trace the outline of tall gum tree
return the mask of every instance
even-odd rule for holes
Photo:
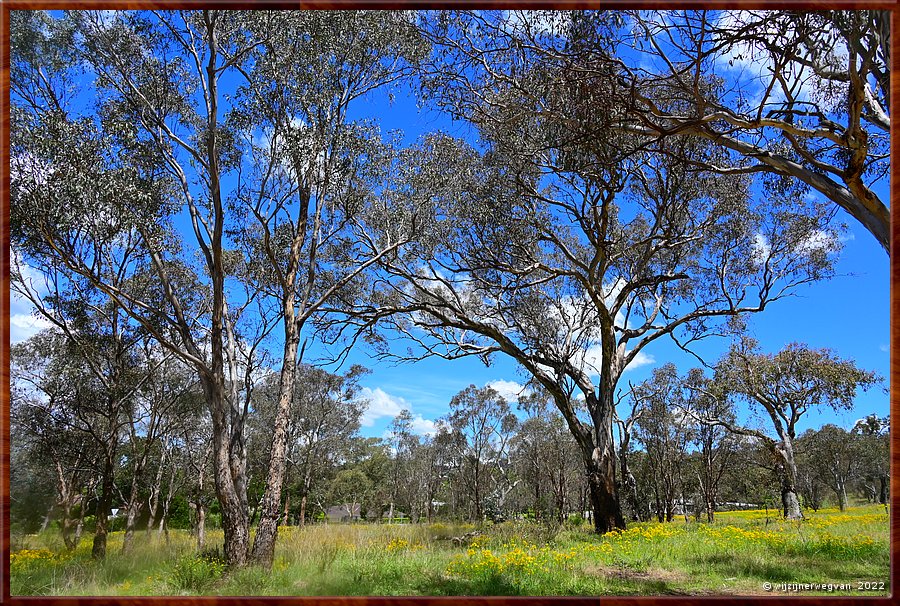
[[[390,221],[390,209],[377,198],[388,177],[394,151],[391,142],[381,142],[377,126],[370,121],[349,119],[349,113],[368,93],[402,79],[423,47],[408,12],[297,11],[273,13],[268,20],[250,19],[249,37],[260,42],[248,52],[237,94],[238,109],[231,114],[233,129],[251,140],[246,160],[241,164],[234,208],[246,227],[241,241],[255,267],[257,288],[278,302],[284,328],[278,405],[275,410],[269,466],[252,553],[255,562],[271,567],[281,507],[295,378],[306,324],[317,315],[324,315],[338,291],[352,291],[368,266],[403,246],[410,233],[402,223],[394,223],[395,230],[373,239],[368,223]]]
[[[724,177],[694,168],[715,156],[716,149],[679,138],[649,153],[641,140],[612,129],[631,99],[614,78],[588,76],[519,41],[517,29],[504,12],[437,14],[424,25],[437,52],[423,70],[426,93],[438,106],[477,129],[480,149],[439,134],[423,140],[420,165],[407,172],[403,200],[419,197],[432,201],[434,212],[422,220],[416,245],[381,264],[381,279],[367,309],[357,310],[372,321],[403,310],[386,323],[422,348],[405,357],[436,355],[448,358],[508,354],[550,394],[578,443],[590,490],[596,532],[624,527],[617,486],[613,430],[616,395],[621,375],[653,341],[668,336],[687,349],[698,340],[730,330],[742,315],[758,312],[805,284],[830,276],[840,242],[830,206],[796,198],[773,182],[762,200],[740,174]],[[584,23],[564,20],[560,25],[546,24],[539,38],[544,46],[565,47],[568,30]]]
[[[46,167],[41,178],[24,183],[12,196],[12,223],[21,229],[17,243],[32,257],[39,257],[67,268],[106,295],[164,346],[195,368],[212,418],[216,491],[222,507],[226,557],[231,565],[246,562],[249,531],[246,515],[245,478],[241,412],[233,390],[240,383],[228,374],[234,367],[233,319],[227,314],[225,216],[221,186],[224,155],[219,117],[219,76],[227,64],[224,53],[237,51],[243,42],[233,34],[227,14],[214,12],[167,14],[86,12],[74,11],[59,20],[45,13],[23,11],[17,15],[21,46],[13,45],[13,55],[32,67],[14,76],[23,89],[41,91],[40,103],[14,100],[12,138],[22,144],[12,153],[18,158],[36,158]],[[119,284],[108,279],[100,262],[104,248],[120,252],[122,238],[139,243],[126,266],[130,277],[142,277]],[[183,243],[173,219],[182,211],[189,221],[188,239],[193,236],[199,260],[196,269],[181,259]],[[190,49],[180,49],[166,27],[177,21],[194,34]],[[69,64],[29,50],[57,46],[65,51]],[[107,231],[92,239],[83,238],[87,226],[103,220]],[[177,56],[180,50],[186,50],[189,60]],[[64,206],[68,215],[53,211]]]

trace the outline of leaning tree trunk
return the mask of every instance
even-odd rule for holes
[[[286,468],[287,440],[287,429],[290,416],[299,336],[299,327],[293,322],[292,305],[285,315],[286,339],[280,381],[278,406],[276,412],[270,458],[265,491],[259,507],[260,515],[252,552],[254,562],[267,568],[272,566],[279,519],[283,482]]]

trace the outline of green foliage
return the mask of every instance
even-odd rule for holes
[[[220,579],[225,571],[225,562],[221,559],[191,555],[180,558],[172,569],[170,581],[174,587],[180,591],[195,593],[202,593],[214,583]]]

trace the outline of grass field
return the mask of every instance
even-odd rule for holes
[[[514,522],[484,526],[468,545],[455,545],[451,538],[477,529],[471,525],[327,525],[280,529],[274,569],[269,573],[252,567],[228,573],[214,554],[198,555],[187,531],[172,531],[169,543],[139,534],[133,554],[120,555],[122,533],[110,534],[109,557],[102,564],[90,560],[90,536],[72,553],[63,553],[57,534],[28,535],[11,555],[11,594],[16,595],[623,595],[712,595],[716,594],[889,595],[889,519],[882,505],[849,509],[809,512],[803,522],[784,522],[763,511],[721,512],[713,524],[676,522],[631,524],[627,531],[597,537],[585,526],[566,526],[555,531],[534,523]],[[781,586],[785,583],[847,584],[847,588],[792,591]],[[209,531],[209,545],[221,544],[221,532]]]

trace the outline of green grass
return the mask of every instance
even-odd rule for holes
[[[12,552],[11,589],[12,595],[648,595],[781,594],[781,583],[848,583],[851,591],[804,591],[796,595],[887,595],[889,591],[889,521],[883,506],[863,506],[842,513],[832,509],[808,512],[806,521],[788,523],[762,511],[719,513],[714,524],[677,522],[632,524],[628,530],[599,537],[583,527],[567,526],[556,532],[529,521],[484,526],[469,545],[455,545],[451,539],[476,529],[474,525],[325,525],[280,529],[275,562],[271,572],[252,567],[228,572],[212,548],[199,555],[188,532],[172,531],[168,542],[140,534],[132,554],[120,554],[122,533],[110,534],[109,557],[101,563],[90,560],[90,539],[84,539],[74,553],[65,553],[56,534],[26,536],[24,548]],[[857,591],[858,582],[885,582],[884,591]],[[208,531],[208,545],[221,546],[222,532]],[[765,591],[764,583],[775,585],[775,591]]]

